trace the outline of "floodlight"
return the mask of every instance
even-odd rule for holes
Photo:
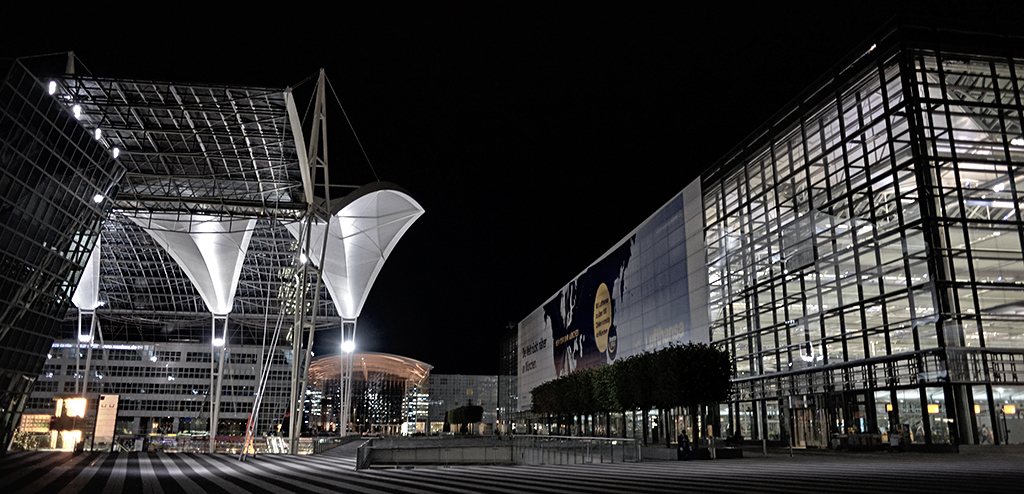
[[[56,82],[54,81],[50,81],[48,85],[48,94],[51,95],[55,94],[56,90]]]
[[[68,398],[63,401],[66,408],[65,416],[72,417],[84,417],[87,403],[86,398],[82,397],[77,397],[73,398]]]
[[[80,119],[82,114],[82,109],[80,105],[76,104],[72,107],[73,114],[76,119]]]
[[[93,202],[98,204],[102,202],[104,200],[104,196],[102,194],[98,193],[92,197]]]
[[[341,347],[342,351],[346,353],[351,353],[354,351],[355,347],[354,341],[350,340],[346,340],[342,342]]]
[[[225,342],[223,338],[214,338],[212,342],[213,346],[219,347],[224,346]]]

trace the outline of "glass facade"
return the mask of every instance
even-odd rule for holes
[[[124,173],[124,167],[112,157],[105,141],[96,138],[77,121],[70,110],[48,94],[47,87],[33,76],[20,62],[0,60],[0,235],[0,395],[0,455],[7,449],[31,388],[44,364],[52,342],[71,303],[71,297],[97,238],[117,183]]]
[[[399,435],[405,433],[426,432],[426,413],[424,395],[429,391],[430,365],[410,358],[381,353],[366,352],[354,354],[350,422],[345,429],[351,432]],[[309,381],[306,399],[306,415],[303,429],[315,433],[337,434],[341,399],[341,358],[337,355],[328,355],[315,358],[310,366]]]
[[[518,370],[519,366],[518,327],[514,324],[510,324],[500,338],[499,349],[499,367],[497,379],[497,406],[496,429],[498,433],[507,435],[512,433],[515,428],[515,421],[518,413]]]
[[[1024,74],[1024,42],[901,25],[808,92],[745,145],[702,176],[712,342],[729,350],[736,365],[737,400],[722,409],[722,420],[748,438],[778,440],[800,446],[828,447],[919,444],[999,443],[1003,405],[1024,403],[1020,387],[1011,386],[1024,376],[1024,185],[1024,142],[1021,92]]]
[[[444,426],[447,412],[463,406],[481,406],[483,410],[481,422],[468,429],[472,434],[492,434],[496,432],[497,415],[499,399],[500,376],[482,375],[431,374],[428,381],[429,399],[429,406],[427,418],[429,425],[428,433],[432,435],[444,432]],[[456,433],[457,431],[453,426],[451,432]]]
[[[191,432],[205,433],[208,429],[197,427],[199,423],[207,423],[210,416],[210,359],[209,346],[201,343],[147,343],[131,344],[115,343],[111,344],[93,344],[92,361],[90,368],[90,404],[94,407],[96,393],[119,395],[118,419],[132,425],[118,429],[117,436],[135,436],[150,433],[172,434]],[[251,416],[260,380],[261,365],[266,359],[264,348],[240,346],[229,349],[226,356],[225,381],[221,391],[220,418],[227,428],[222,428],[222,435],[242,435],[247,417]],[[54,393],[74,394],[75,390],[75,376],[84,374],[87,345],[65,340],[55,342],[45,358],[46,363],[25,407],[26,412],[37,414],[54,413]],[[276,434],[280,418],[286,415],[291,376],[291,351],[278,349],[270,360],[270,369],[256,427],[257,435]],[[145,428],[153,420],[161,422],[159,428]],[[79,354],[76,360],[76,346]]]

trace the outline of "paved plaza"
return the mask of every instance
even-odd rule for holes
[[[263,455],[240,462],[235,455],[209,454],[12,452],[0,461],[0,492],[77,493],[82,492],[170,494],[212,492],[235,493],[337,492],[383,493],[588,493],[771,492],[800,493],[843,492],[998,493],[1021,492],[1024,487],[1024,451],[993,448],[964,454],[797,452],[792,458],[784,450],[764,456],[749,451],[745,459],[707,461],[528,466],[484,466],[449,468],[383,469],[355,471],[354,443],[316,456]]]

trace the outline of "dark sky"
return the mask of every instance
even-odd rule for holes
[[[774,2],[755,7],[721,2],[705,7],[588,6],[578,9],[521,3],[468,7],[385,5],[372,12],[344,7],[287,14],[287,5],[255,11],[254,6],[210,9],[203,4],[135,3],[131,15],[107,5],[70,9],[46,8],[0,19],[0,56],[20,56],[74,50],[88,71],[102,76],[278,87],[294,85],[323,68],[381,179],[403,185],[427,210],[396,247],[377,280],[360,319],[358,344],[362,349],[399,354],[428,362],[436,373],[496,374],[499,336],[508,323],[520,321],[847,54],[857,48],[895,13],[929,12],[940,17],[963,17],[1010,26],[1021,19],[1019,2],[818,2],[811,11]],[[328,110],[332,182],[360,185],[374,179],[335,101]],[[337,334],[324,336],[322,347],[337,345]],[[297,91],[300,114],[308,101]]]

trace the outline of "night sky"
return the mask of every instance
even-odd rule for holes
[[[542,4],[479,4],[475,7],[376,5],[373,12],[342,7],[285,14],[286,5],[256,11],[255,6],[210,9],[203,4],[135,3],[130,14],[106,4],[68,9],[49,6],[14,14],[7,6],[0,22],[0,57],[22,56],[74,50],[85,69],[100,76],[276,87],[294,86],[324,67],[337,98],[328,109],[332,182],[359,185],[376,179],[359,150],[337,102],[343,106],[380,179],[400,184],[427,210],[405,235],[380,273],[359,321],[358,348],[416,358],[434,366],[434,373],[496,374],[499,336],[508,324],[524,318],[845,56],[858,49],[895,13],[929,12],[941,18],[965,18],[996,24],[999,31],[1021,33],[1021,2],[821,2],[812,11],[773,2],[757,7],[710,1],[716,6],[639,8],[629,4],[573,9]],[[311,82],[296,89],[300,115],[306,108]],[[321,335],[320,353],[338,345],[338,333]]]

